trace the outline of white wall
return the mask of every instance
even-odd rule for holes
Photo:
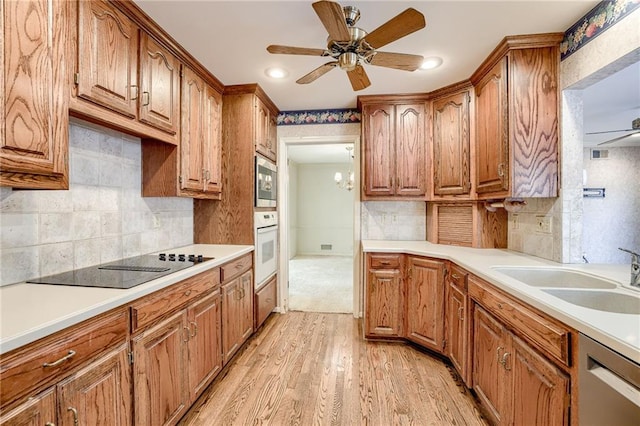
[[[626,248],[635,251],[640,250],[640,187],[638,183],[640,179],[640,146],[632,147],[608,148],[609,158],[605,159],[590,160],[590,149],[584,149],[583,165],[587,173],[587,187],[605,188],[605,198],[583,198],[583,253],[590,263],[615,263],[626,264],[630,262],[630,255],[619,250],[618,247]]]
[[[141,145],[139,139],[113,131],[82,123],[71,123],[70,128],[70,190],[43,190],[25,191],[0,188],[0,285],[4,285],[129,257],[193,243],[193,200],[188,198],[141,198]]]
[[[288,219],[289,244],[288,247],[288,259],[291,259],[297,255],[298,251],[297,239],[298,237],[298,221],[297,217],[298,213],[298,165],[293,161],[289,160],[288,167],[289,190]]]
[[[362,229],[362,240],[407,240],[424,241],[426,238],[426,203],[419,201],[371,201],[362,203],[361,217]]]
[[[342,189],[335,184],[334,175],[337,170],[346,175],[348,164],[298,164],[298,187],[297,198],[298,202],[297,229],[297,239],[298,255],[353,255],[353,224],[354,192]],[[332,244],[332,250],[321,250],[321,244]]]

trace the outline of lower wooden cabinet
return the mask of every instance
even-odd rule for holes
[[[250,269],[238,277],[232,279],[222,286],[222,308],[223,336],[222,340],[223,354],[223,363],[226,364],[233,356],[246,340],[253,333],[253,274]]]
[[[470,374],[469,349],[471,332],[470,328],[471,322],[469,316],[469,304],[467,294],[467,273],[461,269],[452,265],[446,277],[445,284],[445,331],[445,349],[444,353],[452,363],[464,381],[467,385],[471,385]]]
[[[474,350],[473,377],[473,387],[493,424],[519,425],[524,424],[567,425],[569,421],[569,392],[570,378],[562,371],[549,362],[529,345],[509,331],[497,319],[476,304],[474,311],[474,329],[473,346]]]
[[[391,338],[398,338],[403,336],[404,332],[403,322],[404,302],[403,275],[402,268],[403,256],[398,254],[368,254],[366,260],[366,296],[365,319],[365,337],[372,338],[378,337]]]
[[[419,257],[409,257],[408,262],[406,300],[406,337],[410,340],[423,346],[441,352],[444,348],[444,263],[440,261],[427,259]]]
[[[255,321],[254,328],[257,330],[264,322],[268,316],[272,313],[276,306],[277,302],[277,276],[274,276],[269,282],[256,291],[254,303],[255,310],[254,317]]]
[[[56,424],[57,417],[56,414],[56,391],[55,386],[47,389],[43,392],[35,396],[28,399],[27,401],[8,412],[3,412],[0,416],[0,425],[4,426],[21,425],[40,425],[51,426]]]

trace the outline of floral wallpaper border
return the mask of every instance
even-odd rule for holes
[[[578,50],[583,46],[640,6],[640,0],[603,0],[565,32],[564,38],[560,46],[561,60],[565,59]]]
[[[361,114],[358,110],[352,109],[324,109],[322,110],[283,111],[278,114],[277,121],[277,126],[296,125],[319,124],[332,124],[359,123],[361,119]]]

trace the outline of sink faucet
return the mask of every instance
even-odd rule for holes
[[[635,287],[640,288],[640,254],[634,252],[630,250],[622,248],[618,249],[625,252],[631,254],[631,270],[630,285]]]

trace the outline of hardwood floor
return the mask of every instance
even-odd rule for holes
[[[362,339],[358,321],[349,314],[330,314],[291,312],[285,315],[273,314],[196,403],[179,424],[192,426],[261,424],[280,425],[442,425],[486,425],[469,391],[456,380],[456,376],[443,361],[403,343],[366,342]]]

